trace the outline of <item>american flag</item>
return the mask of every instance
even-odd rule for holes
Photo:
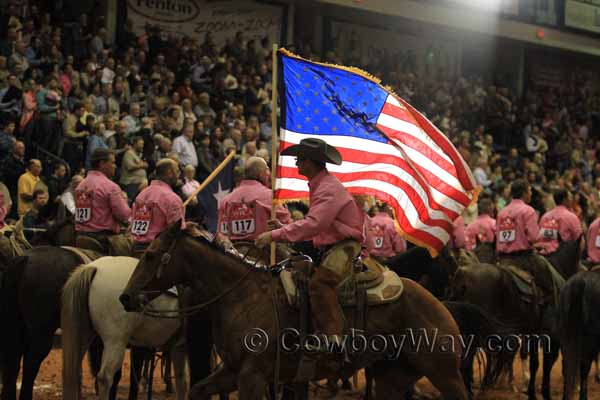
[[[476,197],[477,189],[471,171],[454,146],[435,126],[409,104],[379,84],[378,80],[359,70],[312,62],[298,57],[282,49],[278,52],[279,61],[281,120],[279,143],[282,150],[309,137],[318,137],[339,150],[344,162],[339,166],[328,164],[328,170],[336,176],[352,194],[369,195],[387,203],[394,208],[400,229],[407,240],[429,249],[435,255],[449,240],[452,230],[452,223]],[[293,157],[279,156],[277,169],[276,198],[282,200],[308,198],[307,179],[299,174]]]

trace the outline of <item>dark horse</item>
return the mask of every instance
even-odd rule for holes
[[[51,350],[55,332],[60,325],[60,299],[62,287],[70,275],[83,261],[72,252],[58,247],[41,246],[26,251],[24,255],[8,261],[2,268],[2,283],[0,292],[1,318],[4,326],[0,330],[0,351],[3,361],[3,379],[2,400],[15,400],[17,396],[16,385],[22,359],[23,365],[22,382],[19,396],[19,400],[31,400],[33,395],[33,386],[41,364]],[[100,363],[101,343],[96,342],[90,351],[92,371],[98,371]],[[136,399],[138,387],[134,379],[135,373],[131,373],[130,399]],[[116,399],[116,389],[121,376],[119,371],[115,377],[115,382],[111,391],[111,399]]]
[[[65,249],[47,246],[42,246],[25,251],[24,256],[17,257],[6,265],[2,281],[1,300],[3,328],[1,331],[3,336],[1,343],[4,362],[2,400],[16,400],[16,383],[20,368],[21,358],[23,361],[23,374],[20,395],[21,400],[32,399],[33,385],[41,364],[51,350],[55,332],[60,324],[60,295],[62,287],[73,270],[82,263],[80,257]]]
[[[530,399],[535,399],[535,383],[537,370],[539,366],[538,354],[539,348],[538,344],[541,334],[546,335],[540,339],[551,338],[544,343],[547,351],[544,352],[542,391],[544,399],[550,399],[550,372],[558,356],[560,345],[557,329],[557,309],[551,304],[541,309],[534,304],[525,302],[521,299],[521,295],[509,272],[494,265],[488,264],[479,264],[459,268],[451,284],[452,299],[464,301],[479,305],[488,313],[495,316],[506,324],[518,327],[520,333],[531,339],[531,343],[527,343],[530,351],[530,379],[528,387],[528,395]],[[548,258],[566,280],[577,272],[579,265],[580,245],[579,241],[562,242],[558,250]]]
[[[252,267],[202,238],[196,238],[181,230],[180,221],[157,237],[143,256],[120,299],[127,310],[133,311],[140,310],[145,302],[175,284],[191,285],[203,296],[204,306],[212,306],[213,337],[224,364],[219,370],[193,387],[190,393],[191,399],[204,399],[213,394],[238,390],[240,400],[261,399],[267,385],[279,380],[283,383],[293,382],[301,355],[297,352],[287,352],[273,342],[259,354],[253,346],[256,336],[252,336],[251,344],[247,347],[249,334],[256,332],[267,340],[278,338],[282,328],[297,328],[298,312],[289,306],[281,283],[269,270]],[[401,349],[398,359],[384,360],[385,355],[368,350],[355,356],[352,361],[341,368],[338,363],[327,359],[317,361],[314,379],[346,377],[362,367],[373,366],[373,375],[381,398],[397,398],[407,386],[426,375],[447,399],[467,399],[467,394],[459,369],[461,349],[441,349],[440,342],[436,340],[433,348]],[[397,335],[412,330],[437,331],[438,337],[458,341],[459,331],[448,310],[428,292],[410,280],[403,280],[404,292],[396,302],[369,308],[365,334]],[[353,312],[346,315],[349,324],[353,323]]]
[[[578,375],[580,379],[580,400],[587,400],[587,392],[588,386],[587,381],[592,362],[596,359],[600,350],[600,321],[597,317],[597,311],[600,306],[600,270],[591,272],[580,272],[567,281],[561,292],[559,304],[559,328],[562,347],[563,363],[563,374],[565,381],[564,400],[569,400],[573,398]]]
[[[388,267],[402,277],[411,279],[419,283],[439,299],[444,298],[451,278],[459,267],[454,258],[450,254],[448,249],[444,248],[436,258],[431,257],[427,249],[414,246],[403,253],[394,257],[389,258],[386,263]]]

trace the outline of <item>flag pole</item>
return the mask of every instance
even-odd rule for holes
[[[277,55],[278,45],[274,42],[272,49],[272,80],[271,119],[271,131],[272,135],[271,152],[271,179],[272,197],[271,220],[276,219],[276,201],[275,196],[276,176],[278,141],[277,120],[277,106],[278,64]],[[270,265],[273,266],[276,262],[276,243],[272,241],[270,249]]]
[[[199,192],[201,192],[207,185],[211,183],[214,179],[228,163],[232,160],[235,155],[235,151],[233,149],[230,153],[217,167],[202,183],[186,200],[183,204],[184,209],[191,200],[197,196]]]

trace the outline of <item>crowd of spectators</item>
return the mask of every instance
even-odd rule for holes
[[[17,218],[44,200],[39,190],[48,194],[46,208],[51,208],[60,199],[72,206],[72,190],[89,168],[91,153],[98,148],[111,148],[117,155],[118,170],[116,179],[131,202],[152,178],[155,164],[162,158],[171,157],[179,162],[183,170],[181,195],[189,195],[232,149],[237,152],[237,166],[241,171],[247,157],[258,156],[270,161],[271,113],[271,53],[268,39],[250,40],[239,31],[221,47],[216,45],[210,33],[198,38],[177,37],[149,25],[144,35],[136,35],[129,20],[115,42],[109,42],[103,16],[82,15],[66,34],[60,19],[60,10],[41,10],[32,0],[27,10],[10,4],[0,18],[0,182],[4,183],[5,201],[12,201],[10,217]],[[559,88],[537,88],[532,84],[521,99],[503,85],[493,85],[478,78],[440,77],[434,81],[420,78],[416,72],[393,59],[376,58],[361,67],[380,77],[402,97],[426,115],[452,140],[471,167],[478,182],[500,209],[509,202],[509,184],[517,177],[525,177],[537,191],[540,212],[552,205],[551,192],[557,188],[567,188],[575,194],[574,210],[583,221],[590,221],[600,212],[600,163],[596,158],[600,143],[593,121],[600,107],[600,95],[591,89],[585,76],[577,76]],[[334,51],[328,51],[322,61],[347,64],[352,62]],[[296,51],[305,56],[315,57],[308,46],[299,46]]]

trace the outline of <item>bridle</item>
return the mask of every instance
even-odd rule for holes
[[[248,268],[248,270],[230,287],[218,295],[207,301],[193,306],[180,308],[173,310],[168,310],[156,309],[149,307],[149,303],[143,304],[141,313],[151,317],[171,319],[179,319],[179,318],[191,316],[208,306],[220,300],[237,288],[249,275],[254,268]],[[160,279],[163,269],[167,267],[170,263],[172,258],[171,256],[178,239],[174,239],[166,252],[162,254],[160,264],[156,273],[157,279]],[[140,295],[151,294],[165,294],[166,290],[156,290],[152,291],[140,291]],[[245,259],[249,251],[249,249],[244,255],[243,260]]]

